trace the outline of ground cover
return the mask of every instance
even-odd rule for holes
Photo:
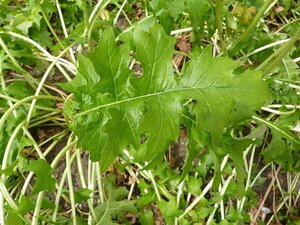
[[[300,192],[299,89],[300,34],[299,17],[300,2],[289,0],[274,1],[188,0],[123,0],[75,0],[32,1],[2,0],[0,7],[0,162],[0,224],[171,224],[299,224]]]

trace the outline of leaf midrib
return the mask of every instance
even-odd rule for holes
[[[249,90],[253,88],[243,88],[237,87],[219,86],[210,87],[212,86],[206,86],[204,87],[188,87],[172,89],[159,92],[152,93],[145,95],[138,96],[109,103],[101,105],[95,107],[79,113],[74,116],[75,117],[77,117],[85,115],[91,112],[102,108],[106,108],[114,106],[120,104],[132,101],[134,101],[146,98],[168,94],[176,92],[189,91],[193,90],[206,89],[230,89]],[[259,90],[255,90],[258,92],[259,92]]]

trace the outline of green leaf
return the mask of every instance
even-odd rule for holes
[[[138,187],[141,193],[140,194],[140,198],[137,199],[137,203],[136,206],[139,210],[140,209],[149,204],[152,202],[154,202],[156,198],[156,196],[152,186],[146,183],[144,179],[141,179],[138,185]]]
[[[176,197],[172,197],[169,201],[162,200],[157,203],[158,206],[160,210],[167,225],[171,225],[175,224],[175,218],[180,215],[181,211],[177,209]]]
[[[45,197],[44,197],[42,201],[41,208],[46,209],[51,209],[51,210],[55,209],[56,206],[54,202],[49,199]]]
[[[187,187],[188,190],[191,194],[196,195],[196,196],[201,194],[202,190],[201,191],[202,184],[202,180],[203,179],[199,178],[198,179],[192,176],[190,176],[188,180]]]
[[[86,102],[82,110],[88,109],[95,105],[99,105],[110,102],[117,102],[123,99],[127,94],[131,86],[127,79],[131,73],[128,66],[130,60],[129,51],[129,46],[118,46],[115,39],[112,29],[107,29],[103,34],[98,47],[88,58],[81,56],[79,58],[79,73],[74,80],[69,83],[61,85],[66,89],[72,92],[80,102]],[[111,108],[103,111],[102,115],[98,113],[95,116],[93,113],[84,119],[86,126],[82,126],[81,120],[79,127],[75,129],[75,133],[80,133],[78,142],[80,146],[90,150],[96,148],[100,150],[101,154],[97,151],[91,151],[91,160],[101,160],[101,165],[102,171],[108,167],[118,154],[118,150],[127,147],[129,139],[133,146],[138,146],[137,127],[137,122],[133,123],[131,121],[138,121],[139,117],[139,105],[128,102],[117,108]],[[112,121],[110,118],[114,118]]]
[[[171,29],[172,31],[174,27],[174,21],[178,20],[178,15],[184,11],[185,7],[185,1],[181,0],[151,0],[149,4],[151,8],[157,19],[159,19],[160,23],[164,29],[166,33],[170,33]]]
[[[53,44],[51,37],[51,33],[47,31],[46,27],[44,30],[39,30],[33,29],[35,30],[31,31],[31,38],[38,42],[39,43],[43,46],[45,46],[49,48],[52,48]]]
[[[228,215],[227,213],[226,218],[229,222],[233,222],[237,224],[242,222],[250,222],[250,220],[249,215],[244,212],[240,212],[235,209],[234,207],[230,207],[229,210]]]
[[[34,210],[35,206],[35,199],[31,198],[33,197],[26,196],[22,196],[20,201],[19,206],[18,212],[23,216],[27,213]]]
[[[155,224],[154,217],[152,210],[148,208],[145,212],[141,212],[141,214],[139,216],[139,220],[141,224],[146,225],[153,225]]]
[[[299,153],[300,145],[300,140],[296,141],[294,141],[298,138],[288,130],[277,127],[279,130],[272,128],[271,130],[272,140],[268,147],[263,151],[263,155],[266,162],[267,163],[271,162],[275,162],[281,166],[284,170],[291,171],[300,171],[299,157],[300,157]]]
[[[104,184],[107,197],[107,201],[101,204],[96,207],[95,212],[97,217],[96,222],[97,225],[114,225],[119,224],[118,221],[123,221],[126,213],[134,213],[136,212],[135,201],[131,201],[125,200],[123,199],[127,197],[128,192],[126,188],[124,187],[119,187],[114,184],[114,177],[108,177],[104,180],[105,186]]]
[[[75,192],[74,191],[74,195],[76,203],[81,203],[81,202],[86,200],[92,197],[91,196],[92,191],[91,190],[86,188],[83,188],[79,190]]]
[[[23,33],[28,34],[28,29],[32,27],[33,24],[32,21],[24,21],[20,23],[15,27],[18,29],[22,31]]]
[[[137,208],[141,208],[149,204],[154,201],[155,201],[156,197],[156,196],[154,192],[152,193],[153,192],[145,194],[137,200],[136,208],[137,206]]]
[[[23,225],[25,224],[23,220],[21,219],[20,215],[16,212],[9,212],[6,218],[5,219],[5,224],[8,225]]]
[[[268,126],[270,130],[270,136],[271,140],[267,147],[266,147],[262,153],[264,159],[267,163],[274,162],[280,165],[284,170],[291,171],[300,171],[300,165],[299,161],[300,153],[299,155],[300,143],[300,138],[290,130],[290,124],[292,123],[293,125],[298,121],[299,117],[298,111],[292,115],[281,115],[277,120],[273,122],[260,118],[256,116],[254,117],[258,122],[262,122],[263,124]]]
[[[15,161],[7,166],[4,170],[0,170],[0,174],[5,174],[7,176],[11,176],[15,174],[14,168],[15,170],[15,168],[18,164],[18,160],[15,160]]]
[[[172,66],[175,39],[165,34],[160,25],[155,24],[147,28],[138,25],[133,32],[134,54],[136,61],[141,64],[143,75],[136,78],[128,68],[130,61],[130,44],[126,42],[118,45],[115,40],[112,30],[105,30],[95,51],[86,57],[80,57],[79,72],[74,80],[62,86],[74,94],[74,102],[79,106],[73,113],[66,112],[72,120],[71,127],[78,138],[78,145],[90,151],[92,160],[100,160],[102,172],[111,164],[116,156],[131,143],[135,149],[143,149],[139,161],[150,161],[158,156],[162,156],[171,141],[177,139],[183,109],[182,102],[187,99],[192,99],[196,100],[196,107],[189,112],[195,115],[195,127],[198,134],[210,133],[213,151],[221,147],[223,142],[222,137],[224,128],[232,126],[247,119],[269,99],[268,84],[261,80],[260,73],[249,70],[236,76],[235,71],[239,64],[226,57],[212,58],[211,48],[207,48],[199,55],[187,63],[181,79],[175,78]],[[140,136],[145,136],[145,143],[141,144]]]
[[[23,107],[16,110],[17,117],[16,118],[13,114],[9,115],[8,119],[6,120],[5,124],[0,130],[0,160],[2,160],[6,147],[11,136],[15,129],[22,121],[26,116],[26,109],[25,111]],[[21,141],[23,137],[21,133],[19,133],[14,140],[12,147],[10,150],[11,152],[11,159],[8,159],[13,161],[16,157],[19,150],[23,148]],[[2,116],[1,111],[0,114]],[[5,171],[8,172],[10,171]]]
[[[189,18],[191,22],[193,27],[193,32],[197,35],[195,36],[202,37],[204,34],[204,29],[205,21],[211,21],[208,25],[209,30],[214,30],[209,26],[214,23],[214,16],[213,9],[211,3],[211,1],[207,0],[188,0],[187,2],[186,0],[188,15],[189,13]]]
[[[17,99],[21,99],[29,96],[34,95],[34,91],[26,82],[22,81],[14,81],[13,83],[9,85],[6,89],[6,93],[10,96],[11,96]]]
[[[31,195],[33,195],[42,191],[49,190],[47,191],[51,191],[54,189],[55,185],[55,180],[52,176],[53,172],[53,170],[48,163],[48,162],[42,159],[41,159],[36,160],[29,161],[29,163],[22,168],[22,170],[27,172],[31,171],[35,173],[37,177],[34,187],[31,193]]]
[[[220,144],[221,142],[223,130],[226,126],[234,125],[250,117],[254,110],[259,108],[269,97],[267,84],[261,80],[260,74],[249,70],[241,74],[237,75],[233,74],[234,70],[238,65],[237,63],[228,58],[213,58],[210,53],[210,49],[206,49],[197,59],[189,62],[185,72],[185,76],[182,80],[183,85],[182,85],[185,90],[186,97],[194,98],[198,101],[194,111],[196,115],[197,123],[200,130],[207,130],[211,133],[213,143]],[[262,96],[259,100],[258,96]]]
[[[208,207],[200,206],[201,207],[197,207],[196,212],[197,210],[197,215],[200,219],[204,219],[211,213],[212,209]]]
[[[11,97],[15,98],[16,99],[21,99],[30,96],[34,95],[35,92],[29,84],[23,80],[18,80],[16,81],[15,81],[8,86],[6,87],[5,94],[7,94]],[[54,102],[53,102],[49,100],[38,100],[38,105],[43,106],[50,107],[54,106]]]
[[[224,144],[224,148],[228,151],[233,162],[234,166],[236,170],[237,176],[238,189],[238,193],[237,193],[239,198],[242,198],[243,194],[244,194],[245,188],[244,182],[246,177],[246,172],[244,168],[244,162],[243,153],[246,149],[252,142],[252,141],[248,139],[240,140],[236,140],[232,138],[232,137],[228,135]]]

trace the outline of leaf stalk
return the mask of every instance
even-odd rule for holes
[[[224,55],[227,55],[227,50],[225,41],[223,37],[223,33],[222,20],[222,0],[216,0],[215,7],[216,20],[216,24],[218,31],[218,33],[221,45],[222,50]]]
[[[250,24],[245,31],[237,40],[232,46],[232,50],[238,43],[242,42],[246,42],[250,37],[253,30],[257,24],[258,22],[263,16],[270,7],[271,4],[273,4],[279,0],[273,1],[275,0],[266,0],[265,2],[254,18],[251,22]]]
[[[272,71],[273,68],[276,67],[283,58],[290,50],[294,45],[296,42],[300,37],[300,27],[295,33],[289,40],[288,42],[287,42],[276,51],[264,61],[261,65],[257,67],[257,70],[259,70],[263,71],[263,75],[265,75]]]

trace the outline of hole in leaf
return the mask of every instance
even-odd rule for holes
[[[186,61],[186,56],[179,54],[174,54],[173,57],[173,67],[177,75],[181,76],[181,72]]]
[[[143,76],[143,71],[144,73],[142,65],[138,63],[134,63],[133,67],[132,69],[134,73],[134,77],[138,78],[139,77]]]
[[[141,142],[141,144],[145,143],[147,141],[148,137],[146,134],[142,134],[140,138]]]
[[[131,50],[130,54],[132,58],[131,62],[129,64],[129,69],[132,70],[135,78],[139,78],[139,77],[143,76],[144,70],[141,63],[140,62],[136,60],[135,55],[136,54],[132,51]]]
[[[118,40],[117,43],[118,46],[122,45],[124,42],[122,40]]]

